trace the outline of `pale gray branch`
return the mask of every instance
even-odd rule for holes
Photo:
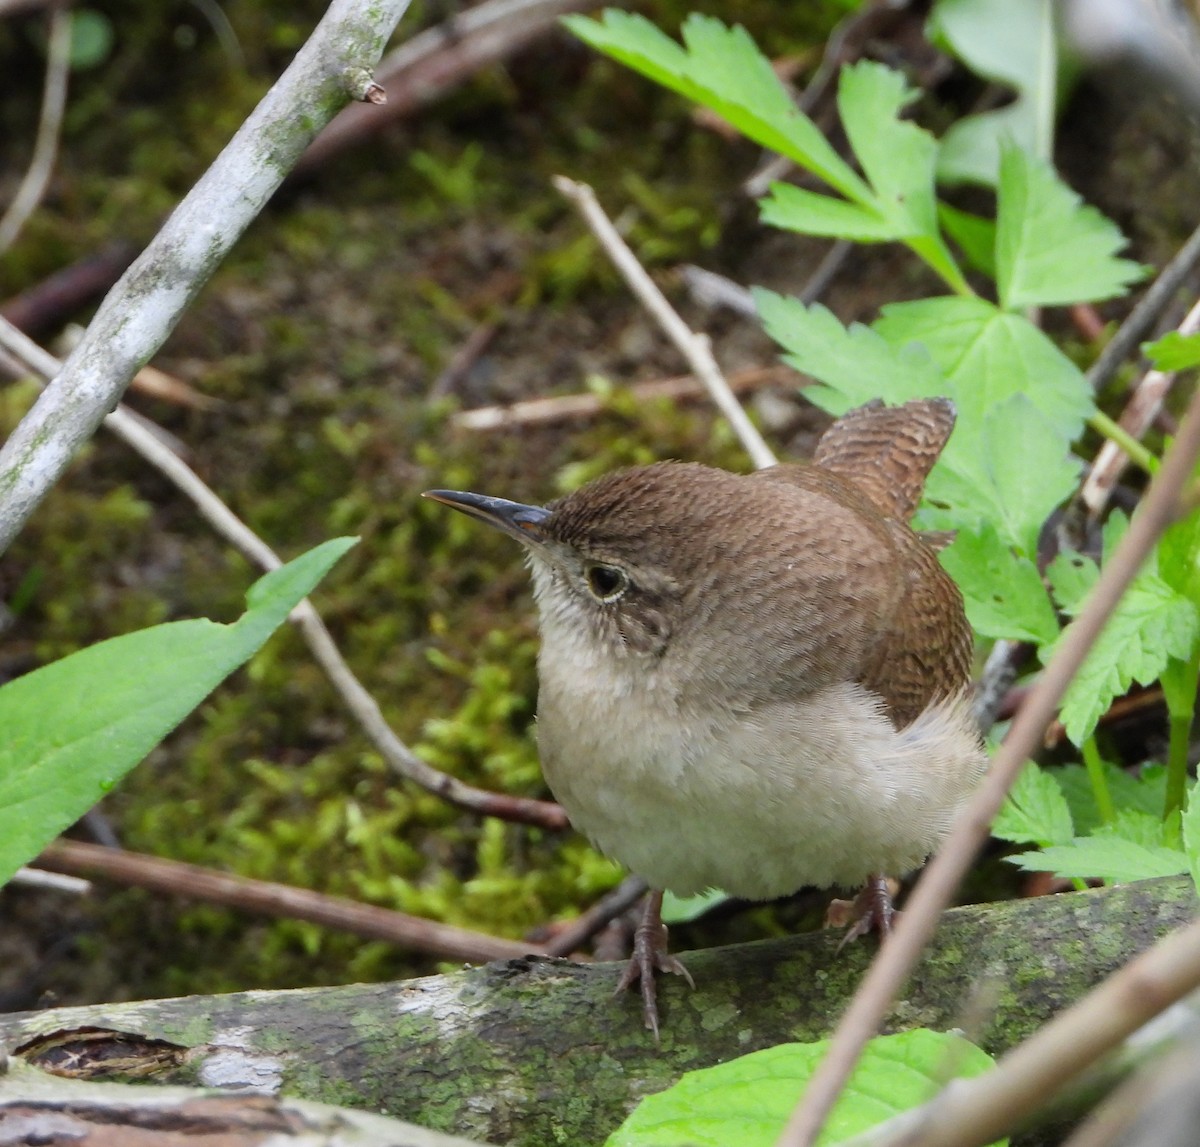
[[[344,80],[349,69],[373,67],[410,0],[334,0],[310,39],[208,170],[171,215],[155,238],[108,294],[84,336],[57,376],[0,451],[0,553],[4,550],[86,440],[116,403],[138,369],[159,349],[186,308],[244,230],[258,214],[320,128],[350,99]]]

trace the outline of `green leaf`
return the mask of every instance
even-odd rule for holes
[[[774,183],[768,196],[761,201],[760,211],[763,222],[776,227],[814,236],[845,238],[859,242],[885,242],[897,239],[894,223],[871,206],[860,206],[846,200],[816,193],[790,184]]]
[[[1014,147],[1005,147],[1001,154],[996,245],[997,281],[1001,306],[1008,311],[1034,306],[1061,305],[1112,298],[1126,293],[1128,286],[1144,277],[1147,269],[1129,260],[1114,257],[1127,243],[1117,227],[1094,208],[1083,204],[1079,196],[1060,180],[1051,166]]]
[[[956,401],[961,423],[973,428],[983,426],[997,406],[1014,394],[1025,394],[1064,441],[1075,442],[1095,407],[1092,392],[1081,371],[1044,334],[1020,315],[1006,313],[979,298],[938,297],[887,305],[872,328],[896,347],[915,342],[923,345],[951,384],[946,393]],[[1022,457],[1037,457],[1022,450]]]
[[[1136,810],[1157,818],[1161,813],[1165,800],[1166,769],[1160,765],[1146,765],[1137,776],[1108,761],[1103,761],[1102,765],[1108,789],[1117,808]],[[1077,833],[1081,836],[1091,833],[1102,825],[1102,818],[1096,805],[1093,786],[1083,765],[1072,764],[1052,769],[1053,773],[1068,803]]]
[[[787,352],[783,358],[798,370],[827,385],[806,390],[805,397],[827,411],[838,415],[880,396],[894,405],[915,397],[931,397],[946,393],[944,377],[923,348],[891,345],[870,328],[857,324],[847,328],[826,308],[818,304],[807,306],[799,301],[757,287],[752,293],[765,329]]]
[[[696,919],[729,899],[728,894],[716,889],[688,897],[680,897],[668,891],[664,895],[661,917],[664,923],[670,925],[683,924]]]
[[[1059,631],[1056,615],[1037,568],[1029,558],[1018,555],[1002,541],[991,522],[984,522],[978,534],[960,532],[950,546],[939,552],[940,562],[962,590],[967,616],[974,629],[980,636],[1045,644],[1054,640]]]
[[[1187,859],[1189,870],[1198,891],[1200,891],[1200,800],[1197,796],[1197,785],[1193,784],[1189,796],[1185,811],[1182,818],[1182,832],[1184,851]]]
[[[1061,609],[1070,616],[1074,616],[1099,578],[1100,573],[1098,565],[1089,556],[1072,551],[1063,550],[1058,553],[1047,568],[1045,576]]]
[[[334,539],[261,578],[247,593],[248,609],[236,623],[225,625],[201,619],[164,624],[105,641],[9,682],[0,689],[0,727],[6,731],[0,746],[0,885],[96,803],[227,676],[253,654],[356,539]]]
[[[969,265],[994,279],[996,274],[995,251],[996,230],[994,221],[956,208],[944,203],[938,203],[939,220],[943,229],[959,247]]]
[[[902,111],[917,95],[901,73],[874,62],[866,61],[842,69],[837,102],[842,123],[854,152],[877,197],[877,205],[882,214],[892,222],[896,238],[938,235],[934,174],[937,143],[933,136],[912,122],[900,119]]]
[[[1164,581],[1173,589],[1200,607],[1200,509],[1166,529],[1158,544],[1158,570]]]
[[[775,1143],[812,1072],[828,1050],[829,1040],[806,1044],[782,1044],[708,1068],[686,1073],[674,1086],[644,1098],[623,1125],[608,1138],[605,1147],[643,1147],[688,1144],[692,1147],[768,1147]],[[960,1036],[917,1029],[899,1034],[874,1038],[867,1046],[817,1143],[826,1145],[838,1143],[928,1099],[943,1082],[948,1064],[958,1077],[973,1078],[991,1069],[992,1059]]]
[[[928,510],[921,521],[942,528],[963,528],[982,535],[989,524],[1003,543],[1027,558],[1037,553],[1037,538],[1047,517],[1075,488],[1080,463],[1070,455],[1067,443],[1023,394],[1016,394],[999,403],[986,419],[963,417],[927,484],[926,502],[946,509],[944,521]],[[1026,570],[1024,585],[1033,590]]]
[[[1151,849],[1172,845],[1169,837],[1170,829],[1161,816],[1153,812],[1132,808],[1117,808],[1113,822],[1098,826],[1091,835],[1098,839],[1114,839],[1126,841]]]
[[[1015,843],[1032,843],[1044,846],[1068,843],[1073,840],[1075,831],[1069,807],[1053,773],[1029,762],[1017,779],[992,827],[992,836]]]
[[[562,18],[568,28],[591,46],[667,88],[712,109],[748,138],[793,160],[850,199],[860,203],[871,203],[872,195],[859,176],[839,155],[812,121],[797,108],[771,66],[742,27],[729,28],[715,18],[692,13],[683,24],[683,48],[640,15],[609,8],[599,22],[577,15]]]
[[[1156,370],[1166,372],[1173,372],[1189,369],[1200,365],[1200,333],[1185,335],[1173,330],[1156,341],[1143,344],[1141,350],[1152,362]]]
[[[1102,879],[1116,884],[1165,876],[1179,875],[1188,871],[1188,862],[1182,850],[1158,846],[1148,846],[1121,838],[1093,835],[1077,839],[1070,844],[1053,846],[1039,852],[1024,853],[1008,859],[1026,871],[1051,872],[1065,878],[1086,879]]]
[[[1013,89],[1017,97],[998,109],[966,117],[955,122],[942,138],[938,163],[938,177],[942,183],[971,182],[995,185],[998,177],[1000,149],[1004,142],[1014,143],[1031,154],[1047,156],[1051,151],[1057,67],[1052,11],[1050,0],[1008,0],[1000,5],[991,0],[938,0],[928,24],[929,37],[980,76]]]
[[[839,113],[850,143],[875,193],[877,210],[892,223],[895,237],[905,242],[958,292],[971,293],[951,253],[944,242],[939,229],[934,177],[938,144],[932,135],[912,122],[899,117],[915,96],[900,73],[869,60],[841,69],[838,98]]]
[[[1047,515],[1073,491],[1079,466],[1067,449],[1068,436],[1081,432],[1084,416],[1092,409],[1091,393],[1077,368],[1022,317],[1004,314],[981,299],[941,298],[887,307],[873,329],[857,325],[846,328],[825,308],[757,289],[753,294],[767,332],[784,347],[789,364],[824,383],[805,392],[811,401],[836,415],[878,397],[893,405],[917,397],[945,395],[956,401],[959,423],[929,481],[926,500],[948,508],[940,515],[925,511],[921,521],[929,528],[960,528],[980,533],[984,521],[993,521],[1003,540],[1029,556],[1036,551],[1036,537]]]
[[[1186,660],[1200,637],[1200,614],[1195,603],[1171,587],[1160,575],[1153,557],[1133,580],[1065,693],[1060,717],[1069,738],[1077,745],[1093,732],[1099,720],[1115,698],[1126,693],[1134,681],[1147,686],[1161,675],[1171,659]],[[1076,555],[1059,555],[1046,573],[1062,609],[1072,616],[1080,611],[1090,582],[1094,580],[1094,565]],[[1113,514],[1104,527],[1104,553],[1107,561],[1128,523],[1123,515]],[[1048,661],[1054,647],[1043,646],[1038,653],[1044,662]]]

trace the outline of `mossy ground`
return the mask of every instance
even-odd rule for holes
[[[596,375],[622,383],[681,370],[548,180],[557,171],[592,182],[652,268],[694,259],[752,282],[794,286],[826,248],[760,232],[738,187],[758,156],[692,124],[681,103],[559,34],[332,163],[315,178],[285,190],[251,228],[155,361],[222,404],[200,412],[133,395],[128,400],[186,442],[192,465],[278,551],[288,557],[334,534],[363,537],[314,596],[341,647],[397,732],[433,764],[481,787],[544,797],[533,740],[535,634],[525,572],[510,542],[417,497],[428,486],[472,488],[537,502],[615,465],[673,456],[743,467],[728,431],[701,407],[635,406],[618,394],[604,418],[481,438],[450,429],[453,407],[584,389]],[[129,848],[311,887],[513,937],[585,906],[621,874],[576,838],[475,819],[394,778],[345,714],[295,634],[282,631],[105,801],[102,810]],[[115,45],[103,65],[74,76],[61,156],[49,198],[0,265],[0,298],[117,238],[143,243],[245,117],[325,6],[232,0],[223,6],[244,59],[224,47],[199,5],[109,4]],[[255,572],[203,526],[188,502],[104,435],[87,447],[0,566],[0,585],[11,611],[0,670],[14,674],[111,635],[181,616],[234,617]],[[432,968],[410,953],[296,922],[269,922],[135,892],[106,892],[54,914],[43,896],[10,890],[0,908],[26,939],[0,973],[11,1006],[31,1007],[44,990],[63,1002],[399,977]],[[692,7],[744,22],[771,55],[816,52],[848,1],[743,0],[721,4],[656,0],[647,14],[672,30]],[[0,102],[1,190],[8,192],[25,166],[41,81],[37,17],[0,22],[10,98]],[[883,253],[856,263],[838,283],[841,315],[869,315],[880,298],[922,289],[909,262]],[[728,367],[773,362],[769,343],[742,323],[704,315]],[[481,323],[498,332],[454,398],[431,400],[432,381]],[[19,385],[0,400],[0,432],[14,425],[34,392]],[[780,925],[760,910],[725,939],[762,935]],[[428,4],[405,19],[406,31],[443,14]]]

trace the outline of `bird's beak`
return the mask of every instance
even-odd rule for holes
[[[546,539],[543,524],[552,512],[543,507],[515,502],[470,492],[443,490],[424,491],[422,496],[444,504],[475,517],[500,530],[524,544],[535,544]]]

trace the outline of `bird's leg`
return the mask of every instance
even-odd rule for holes
[[[839,952],[849,942],[865,935],[872,931],[877,931],[883,941],[891,932],[898,913],[893,904],[892,882],[883,874],[873,874],[868,877],[863,888],[853,901],[835,900],[831,902],[827,917],[827,926],[849,925],[838,947]]]
[[[656,1043],[659,1038],[659,1031],[655,976],[657,972],[668,972],[683,976],[691,987],[695,987],[692,977],[680,961],[669,954],[667,947],[667,929],[661,918],[663,891],[650,891],[646,898],[641,920],[635,931],[632,955],[616,989],[616,995],[640,981],[645,1027],[653,1032]]]

